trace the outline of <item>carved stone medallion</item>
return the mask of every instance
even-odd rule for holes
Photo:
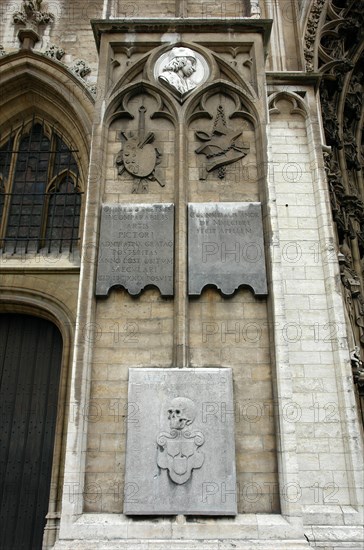
[[[174,47],[168,52],[162,55],[156,63],[154,73],[155,77],[160,83],[183,96],[206,80],[209,74],[208,66],[204,58],[192,49],[185,47]]]

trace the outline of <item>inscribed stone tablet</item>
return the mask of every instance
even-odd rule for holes
[[[162,295],[173,295],[173,255],[174,209],[173,204],[104,204],[102,208],[96,291],[97,296],[106,296],[111,287],[121,285],[133,295],[139,294],[142,289],[149,284],[158,287]]]
[[[130,368],[128,402],[124,513],[128,515],[233,515],[237,514],[233,401],[232,394],[232,373],[230,368],[169,369],[151,368]]]
[[[205,285],[216,285],[225,295],[230,295],[241,285],[247,285],[258,295],[267,295],[267,289],[261,209],[260,203],[190,203],[188,208],[189,274],[189,295],[200,295]]]

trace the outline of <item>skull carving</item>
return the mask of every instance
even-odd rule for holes
[[[188,398],[182,397],[177,397],[172,400],[169,405],[167,410],[168,412],[168,418],[170,425],[171,429],[183,430],[187,426],[193,423],[196,415],[195,405],[194,405],[193,401]]]

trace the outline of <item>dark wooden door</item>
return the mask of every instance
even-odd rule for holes
[[[62,350],[62,337],[57,327],[50,322],[43,319],[26,315],[12,314],[0,314],[0,546],[1,550],[41,550],[45,518],[48,510],[53,450],[57,410]]]

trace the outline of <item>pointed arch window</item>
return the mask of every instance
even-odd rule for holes
[[[45,122],[33,119],[30,123],[24,123],[0,143],[0,243],[3,252],[16,253],[38,252],[44,250],[50,253],[57,252],[72,251],[78,242],[81,202],[81,192],[79,180],[79,171],[77,163],[77,150],[68,144],[63,137]]]

